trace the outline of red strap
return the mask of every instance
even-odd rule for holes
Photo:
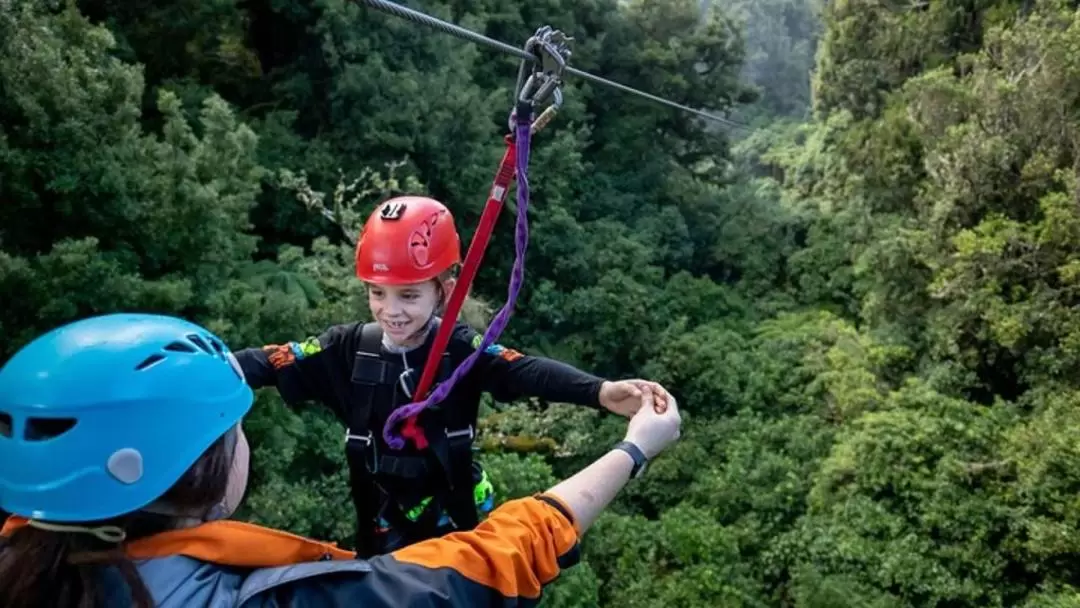
[[[423,401],[431,387],[442,356],[448,343],[462,305],[477,273],[515,173],[516,151],[513,139],[508,135],[504,137],[506,150],[498,168],[492,187],[462,267],[461,274],[448,302],[442,323],[437,332],[415,392],[413,396],[413,403]],[[405,420],[401,433],[406,440],[412,440],[418,449],[424,449],[429,445],[423,430],[417,423],[417,417],[413,416]]]
[[[417,448],[422,450],[427,448],[428,444],[424,431],[417,423],[417,416],[407,418],[401,430],[401,435],[406,441],[410,440],[413,441]]]

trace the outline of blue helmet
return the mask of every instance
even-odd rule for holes
[[[29,518],[61,522],[86,522],[110,518],[141,509],[164,494],[217,439],[235,426],[250,409],[254,395],[223,342],[204,328],[177,318],[145,314],[111,314],[78,321],[48,332],[25,346],[0,369],[0,509]]]

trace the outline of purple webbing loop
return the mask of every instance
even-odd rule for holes
[[[529,201],[529,190],[527,173],[531,140],[531,115],[517,115],[515,128],[517,217],[515,235],[515,257],[506,302],[489,325],[479,346],[463,361],[446,381],[438,385],[428,398],[420,402],[398,407],[390,416],[383,428],[383,438],[392,449],[401,450],[406,440],[394,431],[399,422],[417,415],[429,406],[442,401],[447,397],[458,381],[471,370],[480,354],[495,342],[508,324],[524,280],[524,267],[529,235],[527,214]]]

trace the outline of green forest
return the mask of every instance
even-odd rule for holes
[[[408,0],[411,7],[517,46],[545,23],[572,35],[573,67],[747,124],[737,130],[579,78],[567,77],[564,110],[532,140],[527,281],[502,344],[571,363],[608,378],[643,377],[661,382],[680,400],[684,438],[628,487],[583,540],[583,561],[546,590],[545,608],[694,606],[818,608],[1080,606],[1080,11],[1064,0]],[[428,193],[451,206],[467,246],[501,155],[519,60],[346,0],[0,0],[0,362],[47,329],[78,318],[120,310],[182,315],[216,330],[235,349],[310,336],[333,324],[369,318],[361,285],[353,276],[353,234],[378,202],[397,193]],[[348,498],[341,427],[319,406],[288,409],[273,390],[262,390],[246,428],[253,446],[253,477],[241,518],[350,546],[354,518]],[[625,431],[624,419],[568,404],[485,402],[478,448],[501,502],[542,490],[605,452]],[[468,319],[480,329],[505,299],[513,257],[513,211],[505,211],[474,287]]]

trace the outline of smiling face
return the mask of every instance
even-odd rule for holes
[[[368,284],[368,293],[369,305],[373,318],[379,323],[385,334],[395,345],[408,346],[421,337],[417,335],[435,313],[442,300],[444,289],[448,292],[452,285],[452,279],[443,282],[442,287],[438,281],[434,280],[404,285],[390,285]]]

